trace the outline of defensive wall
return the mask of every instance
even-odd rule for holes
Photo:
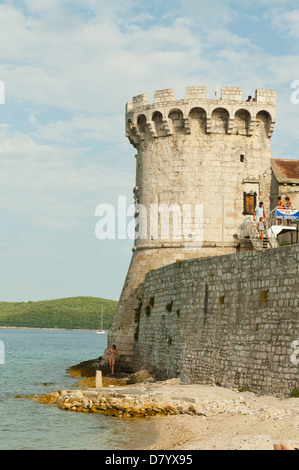
[[[226,387],[246,388],[257,393],[287,396],[294,390],[299,388],[299,352],[297,358],[293,342],[299,339],[299,245],[261,251],[241,253],[190,260],[178,260],[172,264],[147,273],[139,288],[135,311],[135,329],[134,370],[145,368],[154,372],[158,379],[180,377],[183,383],[214,383]]]
[[[135,312],[146,273],[182,260],[236,253],[239,248],[238,234],[248,214],[252,214],[256,203],[262,199],[267,210],[270,202],[271,168],[270,160],[271,154],[270,142],[276,119],[276,91],[256,89],[253,101],[247,101],[240,87],[222,87],[220,96],[213,99],[207,98],[206,86],[186,87],[184,99],[176,99],[174,89],[159,90],[154,92],[153,102],[149,103],[148,95],[143,94],[134,97],[126,106],[126,135],[136,151],[136,178],[133,193],[135,204],[135,226],[136,234],[131,261],[108,338],[108,345],[116,344],[122,352],[121,365],[123,370],[131,371],[135,355]],[[151,213],[154,208],[158,208],[157,222],[153,230]],[[165,227],[165,218],[162,211],[165,207],[169,210],[170,216]],[[183,227],[180,237],[175,227]],[[244,204],[247,196],[250,204]],[[202,212],[196,211],[200,205]],[[186,207],[191,209],[186,213]]]
[[[221,97],[208,100],[205,86],[186,87],[185,98],[177,100],[172,89],[154,91],[153,103],[149,103],[147,94],[135,96],[126,106],[126,135],[136,151],[136,184],[133,190],[136,210],[136,237],[131,261],[108,338],[108,345],[116,344],[123,357],[117,363],[121,370],[134,371],[144,368],[149,369],[160,379],[179,377],[183,383],[213,383],[229,387],[243,387],[258,393],[286,396],[299,387],[298,364],[294,343],[299,345],[299,245],[252,252],[251,243],[246,252],[238,251],[238,233],[245,219],[252,214],[257,201],[263,201],[267,210],[270,204],[271,168],[271,151],[270,142],[276,119],[276,91],[257,89],[253,101],[247,101],[239,87],[221,87]],[[175,219],[169,221],[169,230],[164,232],[162,213],[157,225],[157,234],[152,229],[150,217],[152,207],[176,207],[182,215],[186,204],[195,207],[199,203],[203,209],[200,219],[190,212],[187,220],[182,216],[187,237],[174,237]],[[200,244],[196,237],[200,224],[202,228]],[[146,216],[141,217],[141,208],[145,208]]]

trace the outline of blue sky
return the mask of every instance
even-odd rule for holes
[[[128,205],[132,203],[132,189],[135,184],[135,150],[125,138],[124,112],[126,102],[141,93],[147,93],[151,102],[155,89],[174,88],[177,100],[184,96],[186,86],[206,85],[211,98],[216,86],[241,86],[245,97],[259,88],[275,89],[277,93],[277,121],[272,141],[272,157],[299,158],[299,106],[291,103],[291,82],[299,79],[299,7],[296,1],[265,0],[241,2],[232,0],[166,0],[161,1],[125,0],[120,1],[84,0],[5,0],[0,2],[0,79],[5,85],[5,104],[0,104],[0,264],[0,301],[39,300],[80,295],[118,299],[131,258],[132,240],[97,240],[95,208],[102,203],[116,204],[119,195],[127,197]]]

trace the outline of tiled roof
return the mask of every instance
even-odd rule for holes
[[[271,159],[271,165],[276,177],[279,182],[295,182],[299,185],[299,160],[293,159]]]

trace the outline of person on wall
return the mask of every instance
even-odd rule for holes
[[[285,208],[289,210],[292,210],[292,203],[289,197],[287,195],[285,198]],[[290,220],[287,220],[287,224],[289,227],[290,223]]]
[[[277,209],[284,209],[285,207],[283,201],[281,200],[281,196],[278,196],[277,201]],[[278,224],[281,225],[282,223],[282,219],[278,219]]]

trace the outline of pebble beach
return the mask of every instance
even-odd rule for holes
[[[299,398],[281,398],[270,396],[258,396],[251,392],[241,392],[216,386],[202,385],[181,385],[176,379],[164,382],[145,383],[122,386],[111,385],[107,387],[56,391],[35,398],[37,402],[57,405],[68,412],[99,413],[120,418],[143,418],[151,419],[155,428],[156,442],[151,445],[151,450],[274,450],[274,444],[281,443],[291,446],[299,447]]]

